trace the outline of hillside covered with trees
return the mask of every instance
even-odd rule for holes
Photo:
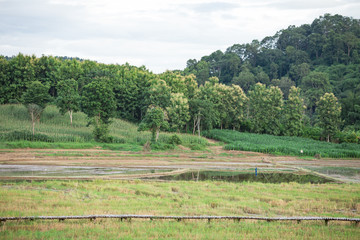
[[[108,141],[108,125],[113,117],[121,118],[133,122],[140,123],[140,130],[148,129],[158,134],[160,129],[177,132],[190,132],[200,134],[202,130],[214,128],[223,128],[276,135],[299,136],[338,142],[359,142],[360,128],[360,21],[349,17],[325,14],[312,22],[298,27],[292,26],[279,31],[273,36],[243,44],[235,44],[223,52],[219,50],[198,60],[194,59],[187,60],[187,66],[184,70],[168,71],[156,75],[144,67],[136,67],[128,64],[120,65],[98,63],[94,61],[63,57],[43,56],[38,58],[21,54],[13,57],[0,56],[0,104],[24,103],[33,114],[33,126],[36,121],[36,112],[40,116],[47,103],[55,103],[63,114],[69,113],[71,125],[73,112],[82,111],[89,117],[90,123],[94,125],[94,136],[99,141]],[[44,96],[40,99],[33,99],[34,95]]]

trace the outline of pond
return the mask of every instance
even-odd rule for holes
[[[321,177],[316,175],[306,174],[284,173],[275,172],[271,173],[258,173],[256,177],[254,173],[249,173],[230,171],[195,171],[191,172],[188,172],[176,175],[166,176],[162,176],[158,179],[167,180],[171,180],[194,181],[205,181],[210,180],[216,181],[239,182],[252,182],[275,183],[284,183],[295,182],[303,184],[306,183],[323,183],[334,182],[333,180]]]
[[[119,174],[123,175],[134,174],[141,174],[152,173],[167,172],[172,170],[166,169],[160,169],[138,168],[130,168],[108,167],[89,167],[83,166],[79,167],[71,166],[56,166],[34,165],[0,165],[0,176],[7,177],[12,177],[19,176],[23,177],[44,176],[64,177],[71,176],[91,176],[112,175]]]

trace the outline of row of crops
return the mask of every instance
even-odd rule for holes
[[[226,143],[225,149],[230,150],[252,151],[265,153],[300,156],[317,156],[335,158],[360,158],[360,144],[344,143],[338,144],[318,141],[310,139],[297,137],[279,136],[260,134],[246,133],[228,130],[222,130],[214,129],[204,133],[205,136],[214,139],[222,141]]]

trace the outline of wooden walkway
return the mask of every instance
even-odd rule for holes
[[[240,216],[165,216],[143,215],[85,215],[83,216],[39,216],[17,217],[0,217],[0,222],[12,221],[31,220],[29,221],[38,220],[57,220],[62,221],[66,220],[83,219],[88,219],[92,221],[98,219],[109,218],[120,219],[121,221],[126,220],[131,221],[131,219],[147,219],[152,220],[157,219],[178,220],[176,221],[189,220],[208,220],[209,223],[212,220],[232,220],[236,221],[245,220],[261,220],[270,222],[273,221],[297,221],[298,224],[302,221],[324,221],[327,226],[329,221],[338,221],[353,222],[359,226],[360,218],[347,218],[325,217],[274,217]]]

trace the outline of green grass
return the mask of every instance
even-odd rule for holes
[[[302,156],[313,156],[318,155],[322,157],[339,158],[360,158],[360,145],[358,144],[345,143],[339,144],[323,142],[310,139],[297,137],[276,136],[261,134],[246,133],[228,130],[212,130],[204,132],[204,136],[225,142],[226,144],[225,149],[230,150],[252,151],[266,153],[285,155]],[[302,149],[303,153],[300,153]]]
[[[73,114],[73,126],[70,125],[69,115],[61,115],[56,107],[51,105],[47,107],[42,114],[40,122],[36,123],[35,130],[37,135],[35,139],[39,139],[41,141],[25,141],[31,138],[32,125],[27,110],[23,105],[11,104],[5,105],[0,105],[0,148],[82,148],[103,147],[107,149],[130,151],[139,151],[144,144],[151,139],[151,132],[137,132],[137,125],[118,119],[113,119],[110,128],[110,135],[113,136],[116,143],[112,144],[102,144],[94,142],[92,134],[92,127],[87,126],[88,121],[86,115],[80,112]],[[184,146],[194,150],[205,149],[207,145],[207,140],[188,134],[177,134],[181,140]],[[166,133],[162,132],[159,137],[159,143],[162,147],[167,144],[174,133]]]
[[[290,216],[314,216],[357,217],[360,210],[360,184],[303,184],[291,183],[275,184],[253,183],[232,183],[213,181],[195,182],[115,181],[96,180],[92,181],[0,181],[0,216],[79,215],[106,214],[178,215],[235,215]],[[117,220],[99,220],[93,222],[81,220],[49,221],[7,222],[0,226],[0,239],[96,239],[100,238],[119,239],[146,239],[150,238],[161,239],[294,239],[357,239],[360,233],[360,228],[354,226],[350,223],[340,223],[330,222],[328,227],[322,222],[271,222],[243,221],[239,223],[227,220],[220,221],[214,220],[209,224],[205,221],[189,221],[178,222],[170,220],[134,220],[130,223]]]

